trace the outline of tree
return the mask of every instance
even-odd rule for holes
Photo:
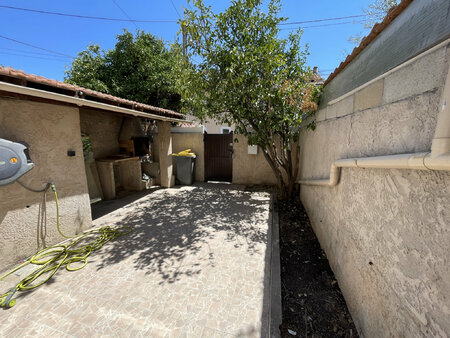
[[[368,7],[367,9],[363,9],[363,11],[366,15],[365,23],[364,24],[364,28],[370,30],[377,22],[381,22],[387,14],[391,8],[395,7],[399,4],[400,0],[374,0]],[[361,41],[362,37],[360,32],[359,34],[350,37],[348,40],[358,46]]]
[[[390,10],[392,8],[399,4],[400,0],[376,0],[369,5],[368,9],[364,9],[363,11],[367,16],[366,22],[365,24],[365,28],[370,29],[378,22],[381,22]]]
[[[175,61],[174,53],[166,48],[163,41],[153,35],[139,31],[135,35],[125,30],[123,34],[117,36],[117,42],[114,49],[107,51],[102,51],[98,45],[89,45],[86,50],[79,53],[73,62],[70,69],[66,71],[65,82],[136,101],[160,107],[176,110],[180,109],[180,96],[175,89],[175,82],[173,70],[173,65]]]
[[[298,169],[298,138],[303,120],[317,109],[318,94],[319,90],[311,81],[313,74],[306,64],[307,49],[300,48],[301,30],[291,34],[285,39],[278,37],[278,24],[287,19],[280,17],[280,0],[271,0],[266,11],[262,10],[262,0],[233,0],[229,8],[223,12],[216,14],[200,0],[196,0],[194,10],[185,10],[184,18],[181,22],[187,48],[179,44],[174,48],[178,51],[179,68],[178,86],[183,98],[184,111],[191,113],[202,119],[209,117],[223,124],[235,124],[235,132],[247,136],[249,144],[258,146],[275,174],[282,199],[292,195]]]

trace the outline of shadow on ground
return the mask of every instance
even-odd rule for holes
[[[141,270],[148,274],[157,272],[162,278],[162,282],[174,283],[183,275],[191,276],[200,273],[203,267],[215,265],[217,251],[209,246],[216,241],[232,242],[234,248],[246,250],[250,255],[263,254],[267,244],[267,234],[269,194],[255,194],[239,187],[219,184],[197,184],[193,186],[178,187],[171,189],[154,191],[111,213],[97,220],[96,225],[104,225],[114,222],[115,226],[131,226],[134,230],[129,234],[108,244],[99,254],[97,266],[99,270],[111,264],[118,264],[124,261],[131,262],[136,270]],[[93,212],[101,215],[101,211],[97,210]]]

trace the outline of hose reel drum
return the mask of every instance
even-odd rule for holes
[[[29,150],[27,144],[23,142],[14,142],[0,138],[0,187],[14,182],[34,167],[34,164],[31,159],[29,155]]]

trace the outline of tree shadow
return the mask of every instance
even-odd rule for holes
[[[155,191],[121,208],[99,220],[106,225],[109,219],[114,220],[114,226],[131,226],[133,231],[129,234],[109,243],[98,254],[97,270],[112,264],[132,264],[134,269],[143,271],[147,274],[158,273],[161,278],[161,283],[172,283],[178,281],[182,275],[191,276],[198,274],[206,267],[210,266],[214,267],[221,252],[210,247],[211,243],[227,242],[231,244],[225,247],[246,250],[248,254],[264,256],[268,241],[268,230],[270,219],[268,212],[269,194],[255,194],[242,188],[228,185],[199,183],[192,186],[179,187],[172,189]]]

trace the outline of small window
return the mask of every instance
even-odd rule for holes
[[[231,132],[231,128],[227,127],[220,127],[221,134],[230,134]]]

